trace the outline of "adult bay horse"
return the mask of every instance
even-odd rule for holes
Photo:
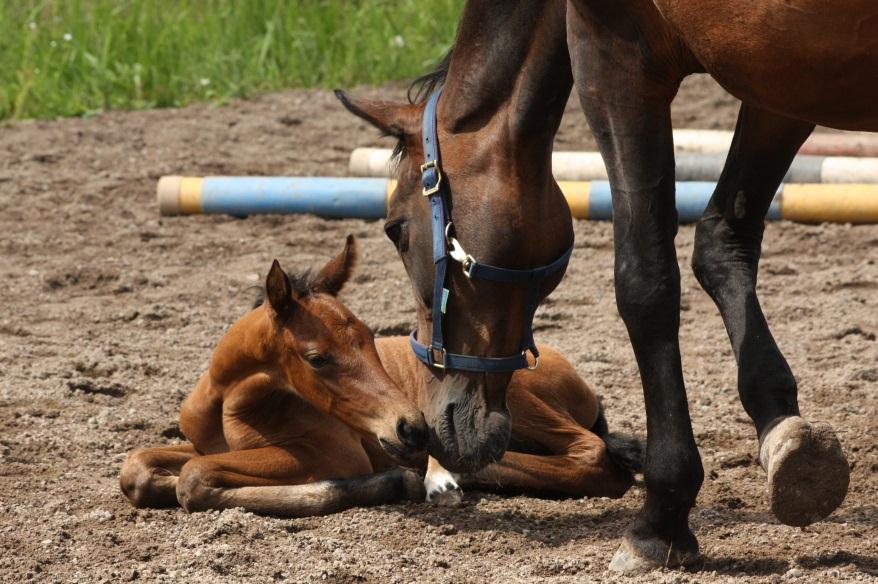
[[[494,2],[471,0],[466,6],[436,114],[444,183],[451,202],[456,236],[475,257],[497,265],[528,267],[552,260],[570,239],[557,214],[564,210],[549,176],[548,156],[567,82],[566,60],[560,53],[560,19],[565,19],[569,55],[579,97],[608,168],[613,191],[617,303],[633,345],[643,383],[648,422],[646,477],[647,499],[610,567],[624,572],[686,563],[698,556],[698,543],[688,526],[688,516],[704,476],[692,433],[679,353],[679,275],[673,242],[677,229],[670,105],[684,76],[706,71],[744,102],[726,168],[697,231],[693,267],[700,283],[716,302],[726,325],[739,367],[739,394],[760,439],[760,461],[767,472],[772,511],[784,523],[804,526],[830,514],[848,491],[849,469],[834,432],[827,425],[806,423],[799,415],[796,382],[770,332],[756,296],[756,279],[765,212],[795,153],[817,123],[848,129],[878,130],[878,9],[863,0],[837,7],[811,0],[772,1],[755,6],[740,0],[570,0],[565,2]],[[420,192],[418,165],[425,160],[421,131],[424,102],[405,105],[352,100],[341,95],[349,109],[400,140],[399,185],[389,208],[387,230],[406,266],[420,307],[418,338],[425,343],[430,337],[435,275],[430,257],[430,209]],[[450,467],[473,468],[495,455],[505,430],[501,400],[508,375],[436,370],[435,397],[426,417],[435,430],[430,451]],[[449,347],[482,355],[505,355],[521,346],[518,319],[525,304],[512,287],[466,280],[462,270],[451,270],[449,291],[456,310],[444,315]]]

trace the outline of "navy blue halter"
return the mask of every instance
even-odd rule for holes
[[[441,88],[431,95],[423,115],[423,146],[425,161],[421,168],[422,173],[423,193],[429,200],[431,212],[433,260],[435,265],[435,279],[432,310],[432,336],[430,345],[424,345],[417,340],[415,330],[410,337],[410,344],[416,356],[429,366],[443,369],[479,372],[509,372],[524,368],[535,369],[539,362],[539,353],[533,336],[532,323],[539,301],[540,288],[543,281],[566,266],[573,251],[572,245],[558,259],[547,265],[532,269],[507,269],[480,263],[464,251],[457,240],[450,235],[451,224],[440,165],[438,137],[436,126],[436,109],[441,92]],[[517,354],[504,357],[487,357],[448,353],[445,347],[443,333],[443,317],[446,312],[449,290],[445,287],[449,258],[460,263],[466,277],[509,283],[528,283],[528,290],[521,351]],[[535,357],[533,365],[529,364],[527,356],[528,351]]]

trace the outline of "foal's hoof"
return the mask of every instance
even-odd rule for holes
[[[428,471],[424,480],[424,486],[426,490],[426,503],[444,507],[460,507],[463,503],[463,493],[457,482],[457,476],[438,465],[436,467]]]
[[[760,461],[768,476],[770,503],[773,514],[784,524],[800,527],[809,525],[828,516],[844,501],[849,485],[850,469],[835,432],[829,425],[822,423],[811,424],[799,417],[788,417],[770,430],[760,448]]]
[[[431,504],[442,507],[460,507],[463,503],[463,493],[461,489],[457,484],[451,483],[447,483],[443,485],[439,485],[433,490],[427,492],[426,501]]]
[[[697,541],[694,549],[677,549],[662,543],[662,546],[647,546],[653,548],[664,547],[664,551],[653,549],[654,555],[648,556],[640,552],[626,537],[615,554],[609,566],[609,570],[630,575],[640,574],[661,568],[672,568],[689,565],[698,561],[701,557],[697,547]]]

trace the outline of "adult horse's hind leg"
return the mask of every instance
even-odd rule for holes
[[[756,294],[756,284],[765,217],[777,189],[800,146],[812,131],[813,124],[782,117],[745,105],[741,109],[735,135],[725,167],[712,198],[696,230],[693,269],[699,281],[718,306],[728,332],[738,365],[738,390],[745,409],[754,422],[761,446],[760,459],[768,474],[772,510],[779,520],[789,525],[802,526],[822,519],[840,505],[847,491],[849,468],[833,431],[823,424],[812,426],[799,417],[796,382],[770,331]]]
[[[172,507],[178,505],[176,487],[179,473],[184,464],[198,454],[191,444],[138,449],[132,452],[125,460],[120,475],[120,488],[135,507]]]
[[[608,169],[612,189],[615,256],[615,285],[617,306],[627,328],[640,371],[647,413],[647,442],[645,468],[646,499],[611,564],[611,569],[628,572],[689,563],[698,557],[698,542],[688,526],[688,515],[703,480],[703,468],[693,436],[683,378],[679,342],[680,278],[674,244],[678,219],[675,206],[674,156],[670,106],[683,75],[671,44],[652,23],[660,21],[653,3],[570,1],[568,5],[568,36],[577,92]],[[643,33],[659,37],[644,39]]]

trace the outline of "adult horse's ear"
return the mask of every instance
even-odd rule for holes
[[[268,303],[277,315],[282,316],[286,315],[293,309],[295,302],[292,296],[292,288],[288,277],[281,267],[277,259],[275,259],[267,276],[265,286],[266,296]]]
[[[410,104],[351,97],[340,89],[336,89],[334,93],[344,106],[353,114],[369,123],[381,131],[384,135],[393,136],[400,139],[413,134],[420,130],[421,120],[421,106]]]
[[[315,279],[313,289],[318,292],[323,292],[334,296],[338,294],[351,275],[357,260],[357,248],[356,241],[353,235],[348,235],[346,241],[345,246],[341,253],[327,263],[321,270]]]

